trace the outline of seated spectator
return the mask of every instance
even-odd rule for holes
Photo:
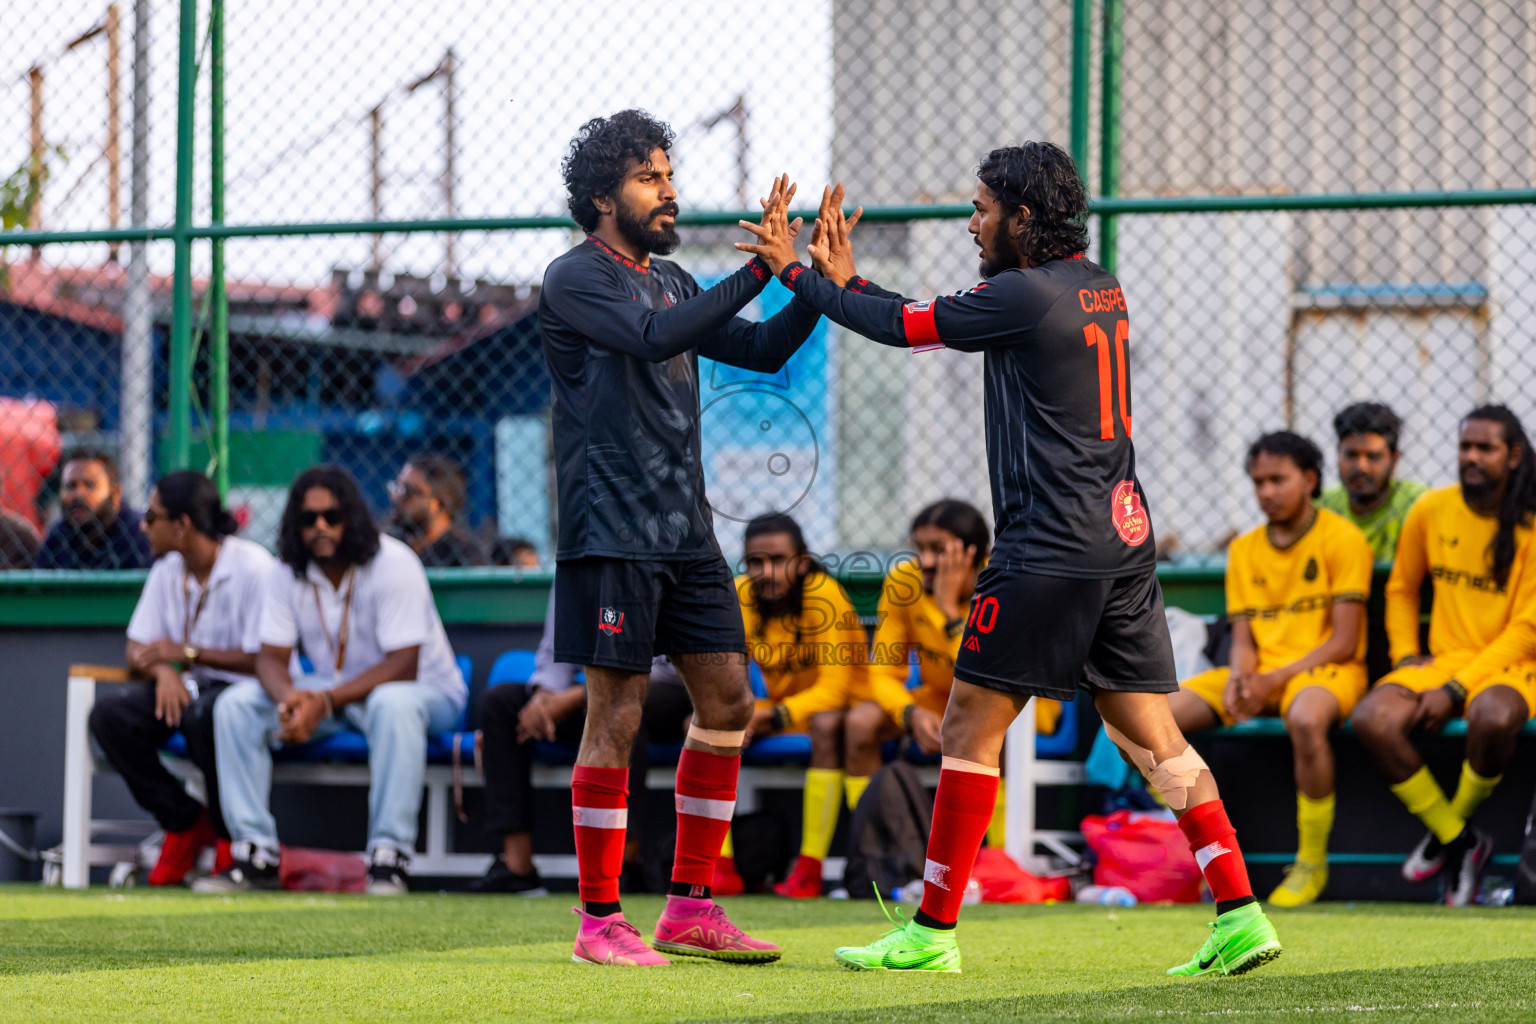
[[[1481,873],[1493,852],[1490,838],[1469,823],[1476,808],[1492,793],[1515,754],[1517,736],[1536,707],[1536,537],[1531,521],[1536,512],[1536,456],[1518,419],[1506,407],[1494,405],[1475,408],[1460,425],[1457,485],[1427,492],[1405,518],[1386,592],[1387,630],[1394,670],[1382,678],[1354,713],[1354,730],[1399,798],[1430,830],[1402,865],[1403,878],[1418,884],[1446,870],[1445,904],[1464,907],[1475,902]],[[1466,756],[1454,798],[1448,801],[1411,740],[1415,731],[1437,732],[1450,718],[1464,714],[1467,726]],[[1427,656],[1420,647],[1421,586],[1427,574],[1433,586]]]
[[[449,567],[487,564],[486,552],[483,545],[457,522],[466,504],[466,483],[462,471],[452,459],[438,454],[418,454],[409,458],[389,487],[391,502],[391,534],[409,545],[425,567]]]
[[[940,726],[953,682],[954,662],[980,569],[987,563],[991,532],[981,512],[966,502],[946,498],[925,507],[914,518],[908,535],[917,559],[903,559],[890,570],[882,587],[866,690],[851,700],[845,727],[845,803],[851,812],[882,762],[881,749],[885,742],[907,734],[925,754],[940,753]],[[1061,715],[1060,701],[1035,699],[1036,730],[1052,733]],[[911,691],[907,687],[915,654],[921,684]]]
[[[1397,478],[1395,472],[1400,456],[1398,448],[1401,421],[1389,406],[1377,403],[1356,403],[1338,412],[1333,422],[1338,441],[1337,458],[1341,482],[1324,490],[1317,505],[1351,521],[1364,533],[1378,562],[1392,561],[1404,518],[1412,504],[1428,489],[1424,484]]]
[[[415,847],[429,735],[453,727],[468,697],[419,559],[401,541],[379,534],[354,478],[335,465],[303,471],[292,485],[280,525],[278,551],[282,565],[270,572],[264,594],[255,680],[234,684],[215,705],[216,756],[224,815],[232,838],[234,863],[228,872],[198,881],[196,890],[211,892],[278,887],[279,840],[268,802],[272,772],[270,739],[298,745],[347,727],[363,732],[369,747],[369,893],[404,894],[411,850]],[[299,644],[312,660],[314,673],[295,678],[290,671]]]
[[[5,508],[0,508],[0,570],[11,569],[28,569],[33,567],[40,543],[40,537],[27,519]]]
[[[67,455],[63,466],[61,496],[62,518],[49,529],[36,555],[36,569],[147,569],[151,560],[148,541],[140,527],[140,515],[123,504],[117,462],[111,455],[99,449],[78,448]]]
[[[1327,845],[1335,810],[1335,766],[1328,731],[1352,711],[1368,687],[1365,669],[1365,609],[1372,569],[1372,552],[1362,532],[1346,519],[1315,505],[1322,473],[1322,454],[1311,441],[1287,431],[1262,435],[1248,450],[1247,469],[1267,524],[1237,538],[1228,549],[1225,598],[1232,631],[1230,667],[1215,668],[1182,681],[1170,701],[1179,728],[1187,733],[1276,713],[1283,719],[1293,745],[1299,840],[1295,861],[1269,899],[1276,906],[1297,906],[1315,901],[1327,885]]]
[[[536,570],[541,569],[541,560],[537,549],[531,541],[521,537],[498,537],[491,545],[490,564]]]
[[[533,676],[527,684],[504,684],[487,688],[481,702],[481,761],[485,783],[486,831],[502,842],[502,851],[485,876],[466,887],[469,891],[546,895],[532,857],[532,755],[535,741],[579,744],[585,728],[585,685],[577,681],[578,666],[554,662],[554,603],[552,591]],[[643,807],[645,803],[632,795],[645,793],[649,743],[681,743],[693,709],[678,671],[664,655],[654,658],[638,730],[631,750],[629,789],[632,807]],[[642,821],[630,820],[625,843],[625,864],[637,865],[642,847]]]
[[[229,835],[219,808],[212,707],[229,684],[254,681],[262,596],[274,558],[258,544],[232,536],[237,527],[212,481],[199,472],[183,471],[162,477],[152,492],[142,523],[155,561],[128,626],[126,658],[135,675],[150,680],[112,688],[95,702],[89,721],[91,733],[111,766],[121,775],[137,803],[152,814],[166,834],[158,861],[148,877],[149,885],[179,885],[203,848],[217,844],[216,871],[229,867]],[[193,798],[159,760],[159,748],[177,730],[185,736],[189,758],[203,772],[208,808]]]
[[[799,525],[788,515],[772,514],[755,518],[745,529],[746,574],[736,579],[750,655],[762,671],[768,700],[759,701],[748,731],[752,735],[786,731],[809,731],[812,748],[803,797],[802,849],[790,876],[773,888],[781,895],[807,899],[821,895],[822,870],[843,803],[843,718],[851,694],[864,692],[868,639],[846,592],[808,553]]]

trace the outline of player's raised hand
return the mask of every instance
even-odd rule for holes
[[[787,173],[775,178],[773,187],[770,191],[769,197],[758,199],[764,210],[763,217],[766,219],[770,211],[775,204],[781,204],[787,212],[797,190],[797,184],[789,181]],[[789,225],[790,233],[792,238],[797,237],[803,223],[803,218],[796,217]]]
[[[862,205],[850,216],[844,216],[842,205],[846,190],[840,181],[835,187],[825,187],[813,233],[812,243],[807,247],[816,270],[839,286],[844,286],[856,273],[849,236],[852,228],[862,216]]]
[[[792,263],[799,262],[799,256],[793,245],[801,224],[799,217],[792,225],[787,218],[789,204],[795,193],[796,187],[785,175],[777,179],[769,197],[761,201],[764,207],[761,223],[755,224],[742,219],[738,224],[756,236],[756,243],[735,243],[738,250],[752,253],[762,258],[776,276]]]

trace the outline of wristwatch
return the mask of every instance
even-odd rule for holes
[[[184,644],[182,650],[183,656],[188,667],[194,664],[200,656],[200,651],[197,647],[190,644]]]

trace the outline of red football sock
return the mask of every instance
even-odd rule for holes
[[[1235,832],[1225,812],[1222,801],[1214,800],[1190,808],[1178,822],[1217,902],[1251,898],[1252,891],[1245,864],[1235,837]]]
[[[935,802],[924,877],[924,893],[919,912],[926,920],[948,928],[956,921],[977,855],[993,816],[999,783],[998,770],[956,758],[944,757]]]
[[[579,896],[584,903],[616,903],[619,899],[619,877],[622,870],[627,818],[626,801],[629,769],[586,766],[577,764],[572,774],[573,818],[579,880]]]
[[[685,885],[702,893],[712,884],[716,862],[729,829],[734,811],[740,763],[740,754],[728,756],[686,748],[681,752],[677,766],[675,794],[677,814],[676,848],[672,880],[675,886]]]

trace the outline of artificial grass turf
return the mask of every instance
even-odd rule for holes
[[[842,971],[828,955],[834,945],[869,941],[885,928],[874,904],[744,898],[726,901],[735,920],[786,948],[785,961],[766,967],[729,966],[684,958],[664,969],[618,971],[570,963],[574,925],[569,899],[416,895],[398,899],[290,894],[206,897],[180,892],[64,892],[0,886],[0,1021],[352,1021],[405,1020],[626,1021],[986,1021],[1225,1016],[1251,1020],[1344,1019],[1370,1012],[1376,1019],[1485,1021],[1536,1017],[1536,912],[1524,908],[1452,911],[1428,905],[1330,905],[1272,914],[1287,950],[1280,960],[1246,977],[1173,980],[1161,973],[1193,952],[1203,938],[1209,908],[967,907],[960,933],[966,972],[960,975],[862,974]],[[626,913],[646,933],[660,911],[660,898],[629,898]]]

